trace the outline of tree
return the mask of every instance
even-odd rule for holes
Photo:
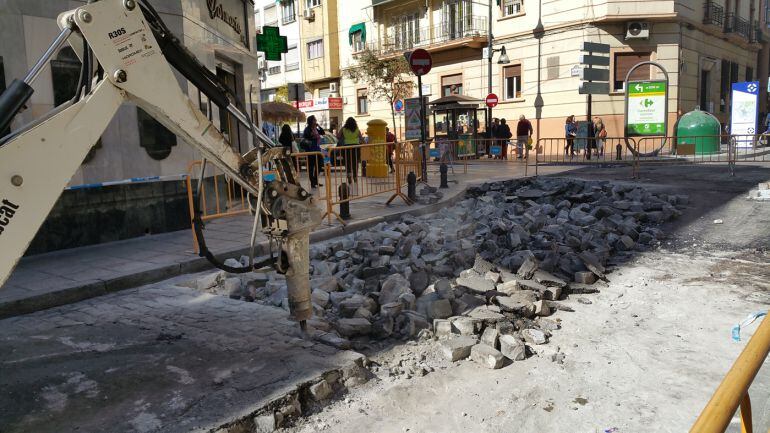
[[[409,65],[403,56],[398,55],[394,57],[384,57],[372,50],[367,48],[355,55],[357,59],[357,64],[344,72],[350,79],[356,82],[366,83],[368,92],[372,99],[385,99],[389,103],[393,125],[395,127],[395,110],[393,105],[397,100],[411,96],[414,83],[411,78]]]
[[[275,99],[273,100],[280,102],[290,103],[288,96],[288,85],[282,85],[277,88],[275,94]]]

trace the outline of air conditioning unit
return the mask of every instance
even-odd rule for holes
[[[626,27],[625,40],[636,39],[649,39],[650,32],[650,28],[649,23],[645,22],[635,21],[630,22],[626,23]]]
[[[303,18],[308,21],[313,21],[315,18],[315,11],[311,9],[305,9],[303,13]]]
[[[266,63],[264,59],[259,59],[258,62],[258,68],[259,70],[266,69]]]
[[[337,94],[339,89],[337,88],[339,87],[337,82],[331,82],[329,85],[329,92],[333,94]]]

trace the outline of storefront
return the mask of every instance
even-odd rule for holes
[[[344,104],[343,98],[337,97],[324,97],[297,102],[293,102],[293,105],[308,116],[313,115],[315,116],[320,126],[325,129],[336,130],[341,126],[341,121],[344,122],[342,118],[342,112]]]

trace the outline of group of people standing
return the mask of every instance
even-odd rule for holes
[[[505,118],[493,118],[486,137],[490,139],[490,145],[488,145],[486,150],[488,157],[490,154],[490,148],[492,144],[500,147],[501,151],[499,156],[495,156],[496,159],[508,159],[508,147],[509,141],[513,136],[510,127],[507,123]],[[525,152],[533,133],[533,129],[531,123],[524,115],[520,115],[519,120],[516,126],[516,159],[524,158]]]
[[[337,147],[342,149],[342,154],[348,183],[357,183],[359,170],[361,163],[361,151],[359,147],[352,147],[367,143],[366,139],[358,127],[357,122],[353,117],[349,117],[341,129],[336,131]],[[326,156],[326,151],[321,146],[326,131],[319,125],[315,116],[311,115],[307,119],[307,123],[302,135],[299,147],[300,152],[316,153],[307,156],[308,172],[311,188],[323,186],[318,180],[318,174],[323,166],[322,157],[317,154],[320,153]],[[387,145],[386,152],[387,163],[391,172],[394,171],[392,154],[395,148],[396,136],[386,127],[386,141]],[[284,123],[278,141],[283,146],[291,148],[294,143],[294,137],[290,125]]]
[[[587,132],[592,139],[586,137],[586,146],[584,150],[586,159],[590,159],[593,151],[595,149],[598,156],[604,156],[604,146],[607,135],[607,130],[601,118],[596,116],[590,124],[591,130]],[[566,141],[564,151],[566,156],[573,158],[575,155],[574,142],[578,135],[578,125],[573,114],[566,118],[565,125],[565,137]]]

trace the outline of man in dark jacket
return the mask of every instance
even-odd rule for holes
[[[496,158],[507,159],[508,141],[512,136],[510,128],[506,123],[506,118],[500,118],[500,124],[496,130],[496,136],[498,145],[501,146],[501,155]]]
[[[517,158],[520,159],[523,157],[524,153],[523,149],[528,145],[528,142],[533,133],[533,129],[530,121],[526,119],[524,115],[521,115],[518,122],[516,130],[517,141],[516,146],[517,154]]]

